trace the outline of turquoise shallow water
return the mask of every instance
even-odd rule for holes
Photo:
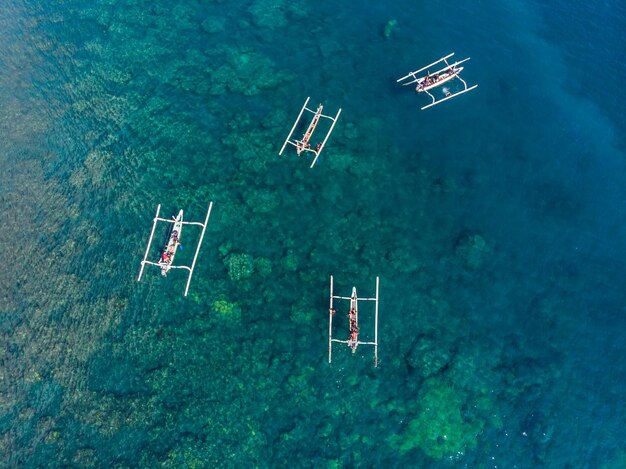
[[[12,263],[0,275],[0,451],[3,467],[381,467],[622,467],[626,456],[621,430],[625,425],[624,309],[624,119],[619,108],[625,97],[617,77],[623,75],[624,7],[618,4],[589,5],[512,1],[467,6],[450,4],[331,5],[273,0],[222,2],[42,2],[9,0],[0,13],[0,199],[5,219],[1,249]],[[188,298],[182,297],[186,277],[177,271],[163,280],[155,269],[135,282],[157,203],[166,217],[183,208],[188,219],[202,219],[210,199],[215,203]],[[334,349],[332,367],[327,364],[328,278],[333,273],[338,294],[373,294],[375,275],[380,275],[380,368],[373,369],[371,351]],[[418,111],[425,101],[395,84],[396,78],[451,51],[471,58],[463,75],[479,89],[426,112]],[[305,96],[343,114],[315,169],[294,155],[276,156]],[[189,262],[200,230],[186,227],[177,261]],[[594,71],[603,66],[612,71],[598,84]],[[166,231],[157,229],[152,259]]]

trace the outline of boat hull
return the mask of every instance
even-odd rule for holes
[[[166,246],[163,253],[167,255],[166,259],[161,258],[158,264],[161,268],[161,275],[166,276],[172,265],[180,242],[183,224],[183,210],[180,211],[175,220]]]
[[[444,77],[442,77],[434,83],[425,87],[421,86],[426,77],[423,77],[418,80],[417,93],[427,91],[431,89],[435,88],[451,80],[457,76],[463,69],[463,67],[458,67],[460,68],[455,69],[455,72]]]
[[[350,304],[349,324],[350,336],[348,340],[348,345],[352,350],[354,354],[358,346],[358,301],[357,296],[356,289],[357,288],[353,287]],[[353,337],[353,330],[357,331]]]

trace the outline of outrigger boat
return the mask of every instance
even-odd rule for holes
[[[320,103],[315,111],[307,107],[310,97],[308,97],[302,107],[298,116],[292,127],[290,132],[279,152],[279,156],[282,154],[287,144],[295,146],[298,157],[303,153],[308,152],[313,153],[315,156],[310,168],[314,166],[336,124],[338,118],[341,112],[341,107],[334,117],[322,114],[323,109],[323,105]],[[311,147],[310,141],[316,128],[319,123],[321,118],[329,119],[332,123],[330,128],[321,142],[317,143],[315,147]],[[295,139],[291,140],[292,135],[302,116],[305,110],[314,115],[301,139]]]
[[[177,216],[170,219],[160,218],[159,216],[161,205],[157,206],[156,214],[153,220],[153,225],[149,240],[141,266],[138,281],[141,281],[142,275],[146,264],[157,266],[161,269],[161,273],[164,277],[172,269],[186,269],[189,273],[185,289],[184,296],[187,296],[188,291],[195,266],[212,208],[213,202],[210,202],[204,223],[198,222],[187,222],[183,220],[183,210],[180,210]],[[177,249],[180,245],[182,229],[184,224],[202,226],[202,231],[196,249],[191,266],[177,265],[173,264]],[[160,221],[173,224],[167,243],[158,261],[154,262],[147,260],[157,223]]]
[[[376,277],[376,293],[374,298],[359,298],[357,295],[356,287],[352,287],[352,293],[350,297],[336,296],[333,293],[334,278],[331,274],[330,281],[330,296],[329,319],[329,349],[328,362],[332,363],[332,346],[335,342],[347,344],[354,355],[359,345],[374,345],[374,366],[377,367],[378,363],[378,315],[379,293],[379,277]],[[363,341],[359,340],[359,322],[358,301],[375,301],[374,334],[374,341]],[[350,309],[347,316],[348,318],[349,335],[347,340],[333,339],[333,317],[336,312],[333,306],[333,299],[350,300]]]
[[[467,92],[474,89],[479,85],[468,86],[466,82],[459,76],[464,67],[457,66],[471,59],[469,57],[451,64],[446,60],[455,55],[452,53],[436,61],[397,80],[397,82],[402,82],[403,86],[415,84],[417,93],[425,93],[431,98],[432,102],[421,108],[423,110]],[[453,94],[448,88],[443,88],[444,98],[437,100],[430,90],[456,78],[463,83],[464,89]],[[431,74],[428,70],[426,75],[417,77],[417,74],[434,66],[441,63],[442,61],[446,66]],[[404,81],[410,78],[413,78],[409,81]]]
[[[177,217],[172,217],[174,221],[174,224],[170,233],[168,242],[157,264],[161,267],[161,274],[166,277],[174,260],[175,255],[179,246],[182,233],[183,219],[183,210],[180,211]]]
[[[352,292],[350,303],[350,310],[348,314],[349,324],[349,329],[350,333],[348,341],[348,346],[352,349],[352,353],[355,353],[357,348],[359,344],[358,337],[359,330],[358,323],[358,299],[355,286],[353,287]]]

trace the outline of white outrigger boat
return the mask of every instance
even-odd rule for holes
[[[378,315],[379,293],[379,277],[376,277],[376,293],[374,298],[359,298],[357,295],[356,287],[352,288],[351,297],[333,296],[334,280],[331,274],[330,281],[330,296],[329,319],[329,349],[328,362],[332,363],[332,346],[335,342],[347,344],[354,355],[359,345],[374,345],[374,366],[377,367],[378,363]],[[374,341],[359,341],[359,322],[358,301],[375,301],[374,334]],[[350,309],[347,316],[348,317],[349,335],[347,340],[334,339],[332,336],[333,332],[333,317],[336,312],[333,306],[333,299],[347,300],[350,301]]]
[[[168,242],[165,248],[157,265],[161,267],[161,275],[166,276],[173,262],[178,247],[181,246],[180,241],[182,235],[183,217],[183,210],[181,209],[177,217],[172,217],[174,221],[174,224],[170,233]]]
[[[397,80],[397,82],[402,82],[403,86],[415,84],[417,93],[425,93],[431,98],[432,102],[421,108],[423,110],[472,90],[478,86],[477,84],[470,87],[467,84],[460,76],[461,71],[465,68],[457,66],[471,59],[469,57],[459,61],[449,64],[447,59],[455,55],[452,53],[436,61]],[[434,88],[438,87],[456,78],[463,83],[464,89],[453,94],[448,88],[442,88],[444,97],[438,100],[435,97],[430,91]],[[425,76],[417,76],[417,74],[434,66],[441,63],[442,61],[446,66],[431,74],[428,70]],[[410,81],[404,81],[410,78]]]
[[[146,264],[153,265],[159,267],[163,276],[166,276],[170,269],[184,269],[189,271],[187,282],[184,295],[187,296],[188,291],[196,262],[211,212],[213,202],[210,202],[204,223],[196,222],[187,222],[183,220],[183,210],[181,209],[176,217],[170,219],[160,218],[159,216],[161,205],[158,205],[155,217],[153,220],[153,225],[149,240],[141,266],[138,281],[141,281],[144,268]],[[175,265],[173,264],[177,249],[180,245],[182,229],[184,224],[191,225],[197,225],[202,227],[202,231],[200,237],[191,266]],[[167,243],[157,262],[147,261],[156,226],[159,221],[161,221],[173,224]]]
[[[316,111],[306,107],[311,97],[307,97],[306,101],[302,107],[298,116],[292,127],[290,132],[279,152],[279,156],[282,154],[287,144],[295,146],[298,157],[305,152],[313,153],[315,156],[310,168],[314,166],[336,124],[338,118],[341,112],[341,107],[334,117],[322,114],[323,109],[323,105],[319,104]],[[329,119],[332,123],[322,142],[317,143],[315,147],[311,147],[310,140],[321,118]],[[291,140],[292,135],[302,116],[305,110],[314,115],[301,139],[295,139]]]

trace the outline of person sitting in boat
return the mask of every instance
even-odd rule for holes
[[[448,70],[448,75],[454,75],[456,72],[456,68],[455,70],[454,66],[451,66]]]
[[[359,330],[358,327],[357,322],[356,311],[352,308],[349,314],[350,330],[351,337],[353,335],[357,335]]]
[[[315,147],[315,151],[317,152],[321,149],[322,145],[322,143],[320,142],[318,143],[317,143]]]
[[[178,242],[178,231],[176,230],[175,229],[172,233],[172,234],[171,238],[174,243]]]
[[[168,252],[166,251],[164,251],[161,256],[161,261],[164,262],[168,262]]]

